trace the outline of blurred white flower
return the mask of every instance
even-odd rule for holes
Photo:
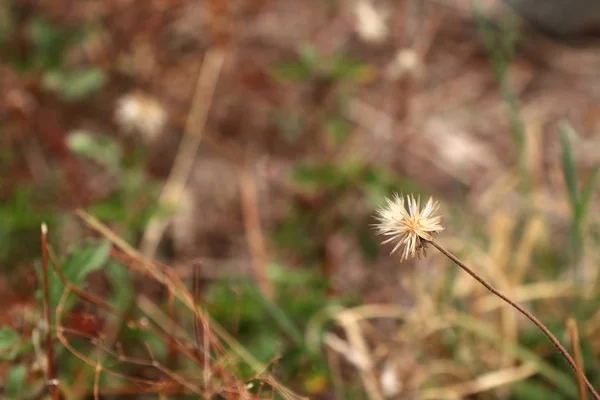
[[[393,60],[388,65],[385,71],[385,77],[390,80],[396,80],[408,75],[417,76],[423,73],[421,62],[417,53],[413,49],[405,48],[399,50]]]
[[[403,389],[403,385],[399,378],[398,374],[398,370],[396,362],[388,361],[385,365],[381,373],[380,378],[380,384],[383,392],[386,397],[393,397],[398,395]]]
[[[195,197],[192,191],[187,189],[183,192],[178,205],[177,211],[172,216],[170,221],[175,249],[180,252],[184,252],[193,248],[196,237],[196,226],[198,223],[195,204]]]
[[[391,253],[393,253],[400,248],[403,248],[401,261],[415,256],[420,257],[425,255],[425,249],[427,242],[433,240],[433,235],[445,229],[440,225],[441,217],[434,215],[439,208],[439,203],[430,198],[422,210],[420,206],[420,199],[415,199],[412,195],[405,197],[401,195],[395,194],[393,199],[387,199],[387,205],[384,206],[377,210],[377,218],[379,222],[375,225],[377,229],[377,233],[386,236],[390,237],[381,244],[398,241]]]
[[[388,28],[385,21],[385,15],[380,11],[375,8],[371,1],[367,0],[358,0],[355,6],[354,11],[356,18],[356,30],[361,39],[367,42],[374,43],[380,43],[386,39],[388,35]]]
[[[165,125],[167,120],[167,112],[158,101],[143,93],[135,92],[121,97],[117,102],[117,106],[115,114],[116,121],[124,131],[129,132],[136,131],[140,133],[145,141],[150,142],[161,132]]]

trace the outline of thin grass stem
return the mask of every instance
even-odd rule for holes
[[[47,226],[44,222],[41,226],[41,247],[43,279],[43,301],[45,330],[46,336],[47,370],[48,380],[47,384],[52,400],[59,400],[58,385],[55,373],[53,359],[53,355],[52,338],[50,326],[50,311],[49,288],[49,278],[47,250]]]
[[[574,359],[579,367],[579,372],[584,370],[583,356],[582,358],[579,336],[578,327],[576,320],[570,317],[567,322],[567,330],[572,350],[574,355]],[[579,400],[587,400],[584,378],[583,374],[579,373],[577,377],[578,383]]]

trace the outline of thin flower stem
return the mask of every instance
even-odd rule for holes
[[[433,241],[428,241],[442,253],[481,284],[492,293],[500,298],[520,312],[537,326],[550,340],[570,365],[575,373],[583,377],[585,384],[595,400],[600,400],[600,396],[585,376],[584,372],[580,369],[568,352],[560,343],[557,338],[553,335],[547,327],[532,314],[521,306],[503,294],[482,278],[451,253],[440,245]]]
[[[42,259],[43,281],[43,296],[44,318],[46,333],[46,342],[48,386],[51,397],[54,400],[58,400],[59,396],[54,368],[52,340],[50,326],[50,312],[48,267],[47,256],[47,226],[44,222],[41,226],[41,247]]]

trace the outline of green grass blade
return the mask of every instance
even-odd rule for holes
[[[250,284],[246,284],[247,289],[256,296],[265,308],[265,309],[285,334],[300,348],[305,348],[305,343],[303,334],[296,326],[292,320],[286,315],[285,311],[272,301],[268,299],[256,288]]]
[[[581,192],[579,200],[577,206],[576,215],[580,223],[582,222],[581,220],[585,219],[590,202],[597,186],[599,171],[600,173],[600,163],[597,163],[594,167]]]
[[[567,122],[562,122],[560,128],[561,133],[562,157],[562,166],[564,178],[573,211],[577,210],[577,206],[578,202],[577,197],[577,180],[576,171],[573,159],[569,136],[572,134],[573,130]]]
[[[503,99],[506,104],[514,144],[518,154],[518,164],[521,180],[521,187],[524,192],[530,191],[530,176],[527,158],[527,144],[524,124],[520,112],[517,97],[507,81],[508,69],[515,54],[518,32],[514,21],[508,21],[498,26],[489,18],[481,8],[478,2],[472,1],[477,30],[486,51],[488,59],[493,70],[502,93]]]

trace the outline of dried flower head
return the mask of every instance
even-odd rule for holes
[[[126,132],[138,131],[147,142],[152,142],[164,127],[167,121],[167,112],[159,102],[145,93],[138,92],[134,92],[119,98],[115,114],[116,121]]]
[[[356,26],[355,28],[360,38],[366,42],[371,43],[381,43],[389,36],[389,30],[386,21],[386,17],[385,13],[377,9],[371,1],[367,0],[360,0],[355,3],[354,11],[356,19]]]
[[[403,248],[401,260],[416,256],[420,257],[425,255],[425,249],[427,242],[433,240],[433,235],[445,229],[440,224],[441,220],[440,216],[434,216],[439,207],[439,203],[430,197],[422,211],[420,205],[420,200],[411,195],[405,197],[396,193],[392,199],[387,199],[387,204],[379,209],[378,208],[376,217],[379,222],[375,225],[377,229],[377,233],[381,235],[390,236],[381,244],[398,241],[391,253],[393,253],[400,248]]]

